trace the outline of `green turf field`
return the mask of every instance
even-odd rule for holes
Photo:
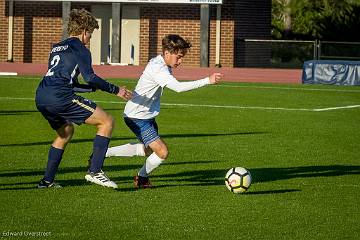
[[[38,238],[45,239],[223,239],[358,239],[360,235],[360,184],[360,87],[226,83],[180,94],[165,90],[162,100],[162,111],[157,119],[161,135],[168,145],[170,152],[168,161],[153,173],[152,182],[155,188],[135,191],[132,187],[132,177],[143,163],[144,158],[106,158],[104,169],[112,180],[119,184],[119,190],[114,190],[87,183],[84,179],[88,157],[91,151],[95,128],[88,126],[76,127],[74,136],[65,153],[56,180],[64,187],[60,189],[35,189],[42,175],[46,164],[47,152],[54,135],[47,123],[37,111],[34,104],[34,95],[39,78],[21,77],[0,77],[0,121],[1,127],[0,150],[0,237],[14,239]],[[110,146],[122,144],[136,140],[121,120],[124,103],[114,96],[99,92],[86,95],[112,114],[116,120],[116,126]],[[248,192],[240,195],[233,194],[224,186],[224,176],[228,169],[235,166],[241,166],[249,169],[253,177],[253,183]],[[115,83],[133,88],[135,81],[127,80],[110,80]],[[47,236],[24,236],[30,234]]]

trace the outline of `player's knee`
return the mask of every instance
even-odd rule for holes
[[[107,115],[107,116],[104,121],[103,124],[103,125],[107,130],[112,131],[112,130],[114,127],[114,123],[115,123],[114,119],[111,115]]]
[[[169,152],[166,143],[161,140],[162,139],[157,139],[157,140],[150,144],[149,147],[158,157],[164,160],[168,158]]]
[[[166,160],[169,154],[169,152],[167,148],[167,147],[164,147],[162,148],[158,151],[156,153],[158,157],[165,160],[165,158]]]
[[[144,150],[146,156],[150,156],[153,152],[153,151],[150,147],[146,147]]]
[[[66,125],[65,125],[61,128],[57,130],[57,136],[53,143],[53,146],[60,149],[64,149],[66,146],[70,141],[72,137],[74,132],[74,128],[73,124],[68,124]]]
[[[74,133],[74,128],[73,124],[69,124],[66,128],[66,134],[65,138],[68,143],[71,139]]]
[[[66,130],[68,134],[68,135],[72,136],[74,133],[74,125],[73,124],[69,124],[68,126],[67,124]]]
[[[64,126],[61,129],[57,130],[57,134],[58,134],[59,141],[61,141],[65,143],[68,143],[71,139],[74,133],[74,128],[73,124],[68,124]]]

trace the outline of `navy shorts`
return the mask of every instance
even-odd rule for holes
[[[74,95],[71,101],[68,101],[61,105],[41,104],[37,103],[36,105],[38,109],[54,130],[58,129],[67,123],[74,123],[79,125],[83,123],[92,115],[95,110],[97,105],[93,102],[81,96]]]
[[[124,117],[124,120],[126,124],[138,138],[140,142],[142,142],[145,146],[146,148],[150,144],[161,137],[159,136],[158,131],[158,126],[155,120],[156,119],[136,119]]]

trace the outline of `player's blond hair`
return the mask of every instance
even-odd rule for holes
[[[67,29],[68,34],[71,35],[80,35],[84,30],[87,31],[93,32],[94,30],[100,28],[96,19],[91,13],[84,9],[72,9],[70,13],[69,18]]]
[[[181,36],[177,35],[166,35],[162,40],[162,51],[165,52],[166,50],[170,52],[171,53],[175,53],[176,55],[179,51],[184,54],[188,51],[187,50],[191,48],[191,43],[187,40],[183,39]]]

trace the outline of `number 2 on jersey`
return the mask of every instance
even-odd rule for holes
[[[47,71],[46,76],[53,76],[54,74],[53,69],[57,66],[60,61],[60,57],[59,55],[55,55],[52,59],[50,63],[51,64],[51,68]]]

